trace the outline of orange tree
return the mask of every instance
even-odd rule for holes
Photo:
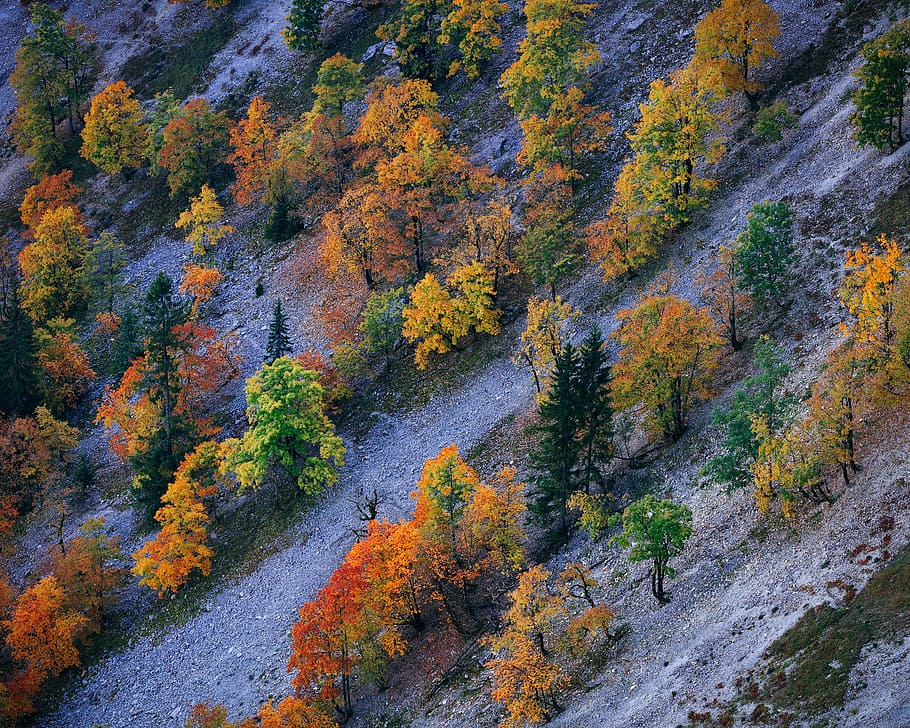
[[[229,122],[224,112],[215,112],[206,100],[201,98],[190,98],[167,124],[162,133],[162,145],[159,156],[159,165],[168,172],[168,180],[171,196],[197,189],[203,184],[211,180],[212,174],[226,158],[229,138]]]

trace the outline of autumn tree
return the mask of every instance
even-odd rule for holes
[[[198,317],[200,307],[205,305],[213,296],[217,287],[223,281],[224,276],[217,268],[198,265],[192,263],[185,266],[184,273],[179,289],[180,295],[187,295],[192,299],[191,314],[193,318]]]
[[[695,27],[695,48],[693,60],[694,65],[716,75],[724,91],[729,95],[742,91],[748,100],[753,110],[757,109],[758,94],[764,87],[754,80],[754,71],[767,60],[778,57],[772,45],[780,34],[778,13],[763,0],[722,0],[719,7],[709,12]]]
[[[148,131],[143,121],[143,113],[140,105],[133,95],[133,90],[122,80],[109,85],[92,99],[90,110],[85,117],[85,125],[82,131],[83,142],[80,154],[108,174],[116,174],[127,167],[140,167],[147,154]]]
[[[739,351],[743,343],[741,336],[743,315],[749,310],[751,298],[742,288],[740,282],[741,275],[734,247],[721,246],[718,251],[717,266],[713,273],[701,276],[702,296],[712,316],[718,324],[732,351]]]
[[[186,240],[193,244],[193,253],[197,256],[203,256],[210,253],[224,237],[234,232],[233,226],[222,224],[223,208],[218,201],[213,189],[205,183],[201,188],[198,196],[191,198],[190,207],[182,212],[174,225],[179,229],[187,229]]]
[[[402,310],[403,322],[402,334],[411,342],[416,342],[415,353],[415,362],[421,370],[427,366],[433,353],[443,354],[457,347],[460,341],[471,332],[498,335],[500,310],[495,307],[492,286],[492,275],[481,263],[474,263],[457,269],[445,280],[448,288],[443,286],[432,273],[426,274],[412,291],[408,305]]]
[[[32,321],[22,306],[19,297],[19,280],[15,272],[11,271],[4,304],[0,310],[0,411],[9,416],[28,414],[36,403],[38,392],[38,366]]]
[[[676,573],[669,561],[682,552],[692,532],[692,512],[687,506],[675,503],[671,500],[658,500],[651,493],[629,505],[622,514],[622,532],[609,541],[626,549],[631,547],[628,556],[630,562],[646,561],[651,563],[650,576],[652,594],[662,604],[668,601],[664,586],[665,578],[675,578]]]
[[[677,441],[685,431],[689,412],[694,403],[708,395],[713,374],[718,365],[717,354],[722,342],[714,323],[706,312],[671,294],[653,294],[647,296],[633,309],[626,309],[616,314],[621,324],[612,336],[620,344],[619,360],[613,369],[613,397],[618,410],[641,407],[646,413],[646,428],[669,442]]]
[[[518,586],[509,595],[511,605],[504,615],[504,627],[499,635],[487,641],[495,656],[484,664],[492,671],[495,686],[491,693],[494,700],[505,705],[509,715],[502,724],[508,728],[521,728],[550,720],[560,709],[558,697],[568,684],[568,678],[546,648],[546,637],[553,621],[561,612],[561,599],[548,588],[549,571],[538,564],[520,575]]]
[[[279,297],[273,306],[272,317],[269,328],[269,333],[267,341],[264,362],[271,365],[278,359],[289,355],[292,351],[292,345],[288,329],[288,319],[282,308],[282,302]]]
[[[36,331],[36,343],[38,347],[38,360],[42,368],[43,379],[44,403],[59,417],[77,405],[86,394],[92,382],[96,381],[97,376],[90,364],[88,357],[79,345],[75,330],[75,320],[56,318],[47,322],[45,327]]]
[[[459,57],[449,65],[448,76],[454,76],[459,70],[463,70],[469,79],[475,79],[479,77],[482,66],[489,62],[502,46],[500,18],[509,10],[507,5],[499,0],[453,0],[447,16],[441,21],[439,42],[443,44],[452,44],[458,47]]]
[[[236,474],[241,488],[259,488],[272,468],[278,468],[297,484],[298,489],[309,496],[317,495],[338,480],[337,470],[344,464],[345,449],[325,411],[325,399],[318,373],[304,368],[299,362],[283,357],[263,366],[246,383],[248,429],[240,440],[230,440],[229,469]]]
[[[441,0],[403,0],[399,14],[378,28],[377,35],[380,39],[393,41],[395,45],[395,57],[404,74],[410,78],[433,80],[439,75],[439,64],[441,52],[440,29],[441,14],[445,6]]]
[[[34,240],[23,248],[19,255],[19,265],[22,272],[22,305],[34,321],[41,322],[57,317],[76,317],[84,311],[89,299],[88,279],[85,266],[89,245],[88,230],[73,207],[65,206],[50,210],[43,215],[34,232]]]
[[[140,585],[156,590],[160,598],[168,591],[175,592],[188,581],[193,571],[198,570],[204,577],[209,575],[214,552],[209,544],[207,528],[210,519],[203,500],[218,493],[218,474],[221,463],[221,448],[215,442],[208,441],[201,444],[184,458],[161,500],[161,506],[155,514],[155,520],[161,524],[161,529],[154,539],[146,542],[133,556],[134,561],[133,574],[140,578]]]
[[[527,35],[519,44],[517,60],[501,75],[502,91],[520,120],[533,114],[545,115],[553,104],[570,88],[578,85],[584,72],[601,59],[594,43],[583,40],[584,23],[596,8],[594,4],[579,3],[574,0],[528,0],[524,7]]]
[[[365,158],[360,160],[361,165],[373,163],[378,159],[390,159],[403,150],[406,133],[412,128],[419,117],[424,116],[429,118],[437,129],[444,126],[444,118],[438,112],[439,98],[428,81],[421,79],[408,79],[398,82],[385,82],[375,85],[367,97],[367,108],[360,120],[354,137],[366,150]]]
[[[236,178],[232,190],[238,205],[244,206],[267,195],[269,178],[277,157],[277,144],[278,134],[270,117],[270,105],[260,96],[255,96],[251,101],[245,117],[238,122],[230,131],[230,140],[233,150],[226,160],[234,167]]]
[[[511,358],[516,367],[526,365],[531,369],[538,395],[546,390],[555,361],[565,342],[568,327],[573,319],[581,314],[558,295],[554,300],[532,296],[528,299],[526,325],[521,335],[522,346]]]
[[[58,132],[58,124],[66,119],[70,135],[74,134],[82,105],[88,97],[96,72],[98,52],[94,35],[83,25],[72,19],[66,21],[62,14],[42,3],[33,5],[31,13],[32,32],[25,36],[16,54],[16,65],[10,76],[10,83],[16,96],[17,106],[12,132],[20,150],[31,157],[30,170],[37,175],[49,173],[63,156],[63,145]]]
[[[286,19],[287,24],[281,33],[288,48],[292,51],[308,53],[319,47],[319,35],[323,12],[323,0],[292,0],[290,12]]]
[[[215,112],[204,98],[190,98],[178,113],[171,118],[162,132],[162,144],[159,156],[159,165],[168,172],[168,184],[172,196],[198,188],[210,181],[214,172],[226,158],[229,139],[229,122],[224,112]]]
[[[737,238],[734,256],[740,286],[748,291],[752,297],[766,305],[773,301],[778,302],[785,289],[787,269],[795,259],[795,250],[793,244],[793,217],[788,205],[783,202],[764,202],[754,206],[748,215],[746,230]]]
[[[78,222],[84,222],[75,202],[76,197],[82,193],[82,188],[72,182],[72,170],[63,170],[57,174],[44,176],[34,185],[27,188],[19,210],[22,222],[27,228],[26,237],[33,238],[36,229],[42,218],[48,211],[62,207],[69,207],[75,210]]]
[[[462,242],[451,251],[451,256],[457,266],[479,261],[493,272],[494,295],[498,297],[502,281],[505,277],[516,275],[519,269],[513,250],[517,237],[517,232],[513,219],[513,213],[510,206],[497,199],[483,201],[477,198],[466,198],[459,206],[455,213],[456,218],[461,218],[460,238]]]
[[[892,151],[905,142],[903,131],[904,109],[910,72],[910,22],[902,20],[879,37],[865,44],[860,52],[865,62],[853,73],[860,85],[852,95],[856,110],[849,119],[854,127],[854,137],[860,144],[871,144],[879,148],[887,147]]]

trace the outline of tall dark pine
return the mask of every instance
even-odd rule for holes
[[[288,320],[282,309],[281,299],[278,299],[273,307],[273,311],[266,348],[265,363],[271,364],[277,359],[291,353],[292,349],[288,328]]]
[[[540,438],[536,451],[531,456],[531,462],[537,473],[533,479],[533,487],[528,496],[528,507],[535,521],[548,529],[557,528],[556,535],[559,539],[565,539],[568,533],[568,512],[567,501],[579,485],[578,468],[581,452],[581,445],[577,435],[579,423],[575,384],[578,352],[568,343],[557,356],[549,390],[540,407],[540,422],[536,428]]]
[[[581,485],[588,494],[592,480],[602,481],[599,466],[608,462],[612,456],[612,404],[610,387],[611,371],[606,361],[605,344],[600,331],[595,323],[580,347],[574,388],[577,404],[578,434],[581,451]]]
[[[190,310],[187,302],[175,293],[173,283],[166,274],[160,272],[149,287],[144,303],[143,320],[147,369],[143,386],[152,401],[160,408],[158,424],[146,438],[145,449],[130,460],[137,474],[140,501],[146,506],[148,515],[152,515],[158,507],[160,500],[181,460],[194,444],[191,423],[177,411],[180,383],[178,374],[179,360],[192,344],[177,328],[188,320]]]
[[[131,361],[143,353],[139,324],[135,312],[129,307],[124,310],[111,351],[110,371],[118,380],[129,366]]]
[[[18,292],[18,280],[15,274],[11,274],[7,289],[6,304],[0,312],[0,411],[8,415],[25,415],[31,412],[37,402],[38,379],[32,321],[21,307]]]

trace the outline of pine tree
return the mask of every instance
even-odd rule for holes
[[[596,323],[590,330],[579,350],[578,365],[575,374],[574,392],[577,404],[578,434],[582,461],[581,484],[585,492],[589,492],[592,479],[600,479],[601,475],[598,466],[609,461],[612,456],[612,403],[610,389],[611,371],[606,362],[605,342]]]
[[[291,353],[292,347],[288,329],[288,321],[287,316],[283,313],[281,299],[278,299],[273,308],[272,320],[271,320],[264,362],[268,364],[274,363],[276,359]]]
[[[36,395],[38,388],[37,366],[32,321],[21,307],[18,292],[18,280],[15,274],[10,274],[4,310],[0,311],[0,411],[8,415],[25,415],[29,413],[36,402]]]
[[[120,378],[129,366],[130,362],[143,352],[138,320],[132,307],[127,307],[123,312],[111,352],[110,371],[116,379]]]
[[[287,25],[282,31],[282,35],[288,48],[292,51],[307,53],[319,47],[319,34],[323,11],[323,5],[322,0],[293,0],[290,12],[287,18]]]
[[[536,450],[530,458],[537,473],[533,481],[534,485],[528,496],[529,500],[528,508],[537,522],[548,528],[558,527],[556,537],[564,539],[568,532],[568,500],[579,485],[579,477],[577,471],[581,453],[581,445],[576,435],[579,425],[579,416],[574,382],[578,361],[578,351],[568,343],[557,356],[549,390],[540,407],[540,422],[536,429],[541,436]]]

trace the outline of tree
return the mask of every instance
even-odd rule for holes
[[[750,466],[757,459],[759,443],[752,428],[754,417],[761,417],[769,431],[777,432],[787,428],[792,422],[798,400],[784,388],[784,383],[791,370],[784,360],[784,352],[765,335],[756,343],[754,357],[755,374],[745,379],[742,384],[735,392],[729,405],[725,408],[715,410],[712,415],[712,424],[720,433],[723,439],[720,453],[709,460],[702,472],[716,484],[723,486],[730,490],[751,485],[753,478]]]
[[[0,311],[0,411],[9,416],[28,414],[36,403],[38,391],[38,369],[32,320],[25,312],[20,303],[18,277],[11,272],[5,304]]]
[[[439,98],[428,81],[421,79],[406,79],[397,83],[389,81],[374,85],[367,97],[367,108],[360,120],[355,135],[356,141],[364,147],[366,152],[360,163],[367,166],[379,159],[390,159],[404,149],[405,134],[409,131],[420,116],[429,117],[437,128],[444,126],[444,118],[438,112]]]
[[[568,325],[581,314],[558,295],[554,300],[532,296],[528,299],[527,308],[526,326],[521,335],[522,347],[511,358],[516,367],[525,364],[531,369],[538,395],[547,388],[555,361],[564,344]]]
[[[218,492],[217,474],[221,463],[221,447],[210,440],[201,444],[184,458],[161,500],[162,505],[155,514],[155,520],[161,524],[161,529],[154,539],[146,542],[133,556],[135,564],[131,572],[140,578],[140,585],[156,590],[160,599],[169,590],[174,593],[187,581],[194,570],[198,570],[204,577],[209,575],[214,552],[208,542],[207,528],[209,517],[203,501]]]
[[[504,627],[500,635],[487,641],[495,656],[484,664],[492,671],[495,685],[491,695],[495,701],[505,704],[509,716],[501,724],[507,728],[521,728],[550,720],[559,709],[558,694],[567,687],[568,679],[545,647],[545,635],[550,631],[552,622],[561,612],[561,601],[556,594],[549,593],[547,585],[550,573],[538,564],[520,575],[518,586],[509,595],[511,605],[504,615]]]
[[[403,0],[400,14],[378,28],[377,35],[380,39],[393,41],[395,45],[395,57],[405,76],[432,81],[439,73],[439,60],[441,52],[439,33],[440,12],[444,6],[440,0]]]
[[[525,230],[520,240],[519,254],[522,270],[528,274],[536,285],[547,285],[554,300],[556,282],[575,267],[579,258],[578,252],[579,244],[574,223],[573,193],[565,169],[558,165],[553,165],[532,179],[529,189],[525,217]]]
[[[224,279],[223,274],[216,268],[197,265],[192,263],[186,265],[179,289],[180,295],[188,295],[192,298],[191,315],[192,319],[198,317],[198,310],[212,298],[217,287]]]
[[[226,160],[235,168],[236,180],[231,188],[238,205],[245,206],[258,199],[263,199],[268,191],[268,184],[277,156],[277,146],[278,134],[269,116],[270,106],[261,96],[255,96],[251,101],[245,118],[240,120],[230,131],[230,140],[233,150]]]
[[[433,274],[428,273],[417,284],[411,294],[409,304],[402,310],[403,322],[402,335],[411,342],[417,342],[415,350],[415,362],[421,370],[427,366],[433,353],[443,354],[458,346],[458,342],[471,332],[495,335],[499,332],[499,311],[495,306],[490,272],[479,262],[455,269],[445,282],[454,292],[442,286]]]
[[[199,256],[203,256],[211,252],[224,237],[233,233],[235,229],[231,226],[222,224],[223,208],[218,201],[214,191],[205,183],[201,188],[198,196],[192,198],[190,207],[181,213],[175,225],[178,229],[189,228],[185,239],[193,245],[193,254]]]
[[[161,153],[165,143],[164,132],[172,120],[183,114],[183,107],[170,90],[167,90],[154,96],[148,115],[147,126],[149,134],[149,142],[146,153],[150,163],[150,174],[156,175],[160,173],[161,167]]]
[[[226,157],[229,139],[229,122],[224,112],[215,112],[206,100],[201,98],[191,98],[185,102],[180,112],[171,118],[162,132],[162,144],[159,156],[159,165],[168,172],[168,183],[172,197],[180,193],[195,189],[210,181],[214,172]]]
[[[778,13],[762,0],[722,0],[720,6],[707,14],[695,27],[695,47],[693,64],[716,74],[723,89],[728,95],[743,91],[753,110],[757,109],[758,94],[764,87],[753,79],[753,73],[765,60],[778,57],[772,44],[780,34]]]
[[[786,271],[795,258],[793,242],[793,217],[788,205],[783,202],[767,202],[754,205],[748,216],[746,229],[737,239],[734,257],[738,272],[738,282],[743,288],[747,289],[752,297],[766,304],[772,300],[778,301],[784,290]]]
[[[68,668],[79,665],[79,655],[75,642],[88,622],[88,618],[74,611],[65,609],[65,595],[55,576],[47,576],[21,594],[18,598],[11,618],[2,624],[8,631],[6,642],[14,659],[27,665],[26,669],[34,675],[39,683],[58,675]]]
[[[248,428],[241,439],[231,441],[228,468],[237,475],[241,488],[258,488],[271,468],[278,466],[290,478],[296,480],[298,488],[308,496],[315,496],[338,480],[337,469],[344,464],[345,448],[324,411],[324,392],[317,372],[306,369],[299,363],[284,356],[264,366],[246,382]]]
[[[668,562],[681,552],[692,533],[692,512],[687,506],[668,500],[658,500],[651,493],[629,505],[622,514],[622,532],[610,540],[611,544],[631,549],[628,555],[629,562],[651,561],[650,577],[652,594],[662,604],[668,601],[664,586],[665,578],[675,578],[676,572]]]
[[[374,293],[367,301],[359,327],[364,336],[363,346],[365,351],[371,354],[383,354],[385,358],[386,368],[390,367],[392,359],[402,339],[403,313],[406,303],[406,296],[402,286],[383,292]]]
[[[853,73],[860,85],[852,95],[856,110],[849,118],[854,127],[854,137],[860,144],[871,144],[879,148],[887,146],[892,151],[905,142],[903,131],[904,107],[910,69],[910,22],[903,21],[896,24],[883,34],[863,46],[860,52],[865,62]]]
[[[291,354],[292,346],[288,329],[288,320],[282,309],[282,303],[280,298],[274,303],[266,348],[265,363],[272,364],[278,359]]]
[[[646,427],[669,442],[677,441],[686,429],[689,411],[694,403],[708,395],[713,373],[718,366],[717,353],[722,343],[712,320],[704,310],[697,309],[688,302],[670,294],[652,295],[644,298],[635,308],[621,311],[617,314],[621,326],[612,334],[621,347],[619,359],[613,370],[613,397],[617,409],[623,410],[641,405],[647,412]]]
[[[76,317],[85,311],[89,297],[88,279],[85,266],[87,253],[89,249],[88,230],[73,207],[63,206],[46,212],[35,229],[34,240],[23,248],[19,255],[19,263],[22,274],[22,305],[35,322],[42,322],[58,317]]]
[[[332,118],[342,116],[345,104],[362,99],[365,92],[363,81],[363,66],[339,52],[322,62],[317,72],[316,81],[313,87],[314,100],[312,110],[314,114],[320,114]]]
[[[703,287],[702,296],[711,314],[720,327],[723,334],[733,351],[739,351],[744,341],[740,338],[743,314],[750,309],[751,297],[741,289],[739,280],[741,276],[734,247],[721,246],[718,252],[718,265],[713,274],[702,276],[701,281]]]
[[[602,482],[599,466],[608,462],[612,457],[612,401],[610,387],[611,371],[606,359],[605,344],[599,329],[595,324],[589,331],[578,351],[578,363],[575,374],[575,393],[578,423],[577,434],[581,448],[581,483],[585,493],[589,492],[592,481]]]
[[[531,490],[528,494],[528,507],[536,521],[547,528],[557,527],[556,537],[562,539],[567,538],[569,525],[568,506],[569,497],[582,486],[577,471],[583,447],[576,435],[580,425],[574,379],[578,363],[578,351],[570,344],[566,344],[558,354],[547,395],[539,405],[540,422],[536,427],[539,438],[537,445],[531,456],[531,462],[536,472]]]
[[[323,0],[292,0],[290,13],[286,19],[287,24],[281,33],[288,48],[292,51],[309,53],[317,49],[319,45],[319,35],[323,11]]]
[[[149,139],[149,133],[143,121],[143,113],[140,105],[133,95],[133,90],[122,80],[109,85],[92,99],[90,110],[85,117],[85,125],[82,131],[83,144],[80,152],[82,156],[109,174],[116,174],[126,167],[139,167],[146,156]]]
[[[504,95],[520,120],[532,114],[546,115],[553,103],[571,87],[578,85],[584,72],[601,59],[595,44],[582,40],[585,20],[596,9],[594,4],[579,3],[574,0],[527,0],[524,7],[527,35],[519,44],[518,59],[500,76]]]
[[[460,57],[450,64],[448,75],[452,76],[462,69],[470,80],[479,77],[482,66],[489,61],[502,46],[500,18],[508,12],[508,6],[499,0],[453,0],[449,14],[441,21],[439,43],[457,45]]]
[[[9,79],[16,96],[17,107],[12,130],[20,150],[33,158],[29,168],[37,175],[46,174],[59,162],[64,150],[57,132],[58,123],[67,119],[69,132],[73,135],[81,106],[87,98],[94,81],[98,55],[94,35],[83,25],[73,20],[65,21],[63,15],[40,2],[32,7],[31,18],[33,32],[25,36],[16,54],[16,65]]]
[[[513,255],[513,247],[516,235],[511,206],[495,199],[481,203],[478,199],[466,198],[454,215],[462,220],[461,236],[463,242],[452,251],[452,256],[456,266],[474,262],[482,262],[493,274],[494,294],[498,297],[501,282],[504,277],[518,274],[519,270]]]
[[[48,321],[45,328],[39,329],[36,333],[36,343],[38,347],[38,359],[43,369],[44,383],[44,403],[58,416],[62,416],[66,411],[75,407],[86,394],[91,383],[97,380],[97,376],[91,367],[88,357],[78,344],[75,331],[75,320],[58,318]]]
[[[83,192],[82,188],[72,182],[72,170],[64,170],[54,175],[43,176],[38,183],[27,188],[19,210],[22,222],[27,228],[25,236],[33,239],[35,230],[43,217],[48,211],[62,207],[70,207],[74,209],[80,223],[84,221],[75,203],[75,198]]]
[[[126,248],[123,242],[108,231],[104,231],[94,240],[86,258],[86,268],[92,303],[91,308],[99,313],[115,314],[115,301],[124,295],[127,289],[122,282],[122,272],[128,262]]]

